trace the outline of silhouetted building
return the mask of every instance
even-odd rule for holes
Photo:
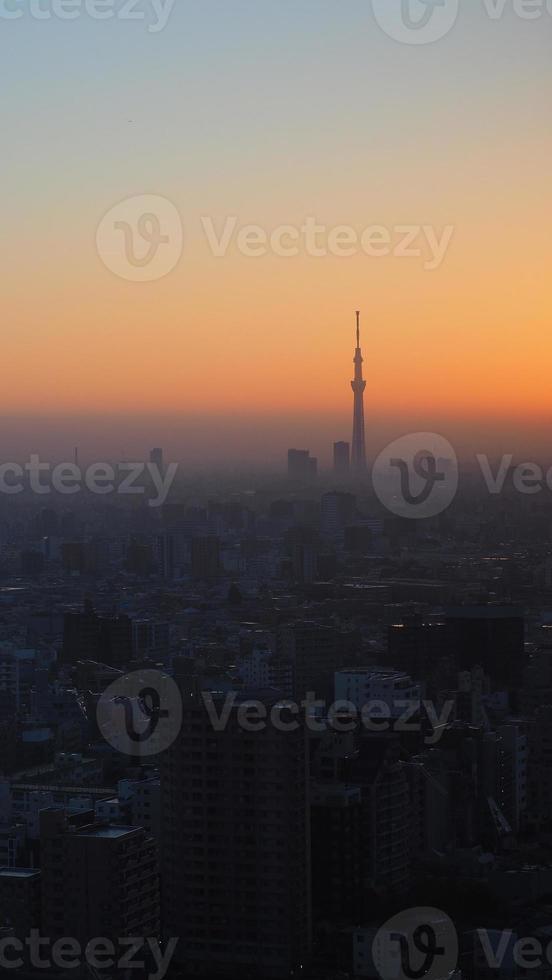
[[[309,480],[316,476],[317,472],[317,460],[310,456],[310,452],[306,450],[288,449],[288,475],[291,479],[298,480]]]
[[[191,554],[192,574],[194,578],[204,580],[216,579],[220,572],[220,542],[218,538],[214,536],[192,538],[191,549]]]
[[[359,859],[362,849],[363,827],[362,795],[360,786],[333,781],[328,783],[315,782],[311,788],[312,889],[313,913],[319,920],[329,920],[335,923],[357,921],[363,909],[363,888],[362,865]]]
[[[331,534],[336,534],[343,531],[346,525],[351,523],[356,514],[356,498],[353,494],[337,491],[333,491],[322,495],[321,505],[322,527],[325,532]]]
[[[454,654],[459,670],[468,670],[477,665],[482,667],[495,685],[512,691],[520,685],[525,664],[524,641],[524,619],[522,611],[514,607],[506,607],[490,605],[457,607],[447,610],[446,619],[449,647]]]
[[[303,723],[295,730],[281,731],[269,721],[262,730],[249,730],[239,721],[240,700],[231,707],[226,724],[215,731],[195,680],[192,676],[183,692],[183,721],[180,735],[161,758],[164,924],[167,935],[182,936],[176,955],[191,975],[207,977],[259,976],[267,979],[294,976],[308,960],[310,947],[309,840],[307,798],[307,742]],[[213,694],[213,709],[218,715],[224,707],[224,695]],[[261,699],[270,713],[274,700],[268,696]]]
[[[132,653],[134,659],[157,658],[163,659],[169,652],[169,624],[165,622],[157,622],[149,620],[132,620]]]
[[[132,620],[125,614],[113,617],[100,619],[100,659],[109,666],[118,667],[126,665],[132,658]]]
[[[375,533],[373,529],[373,523],[353,524],[344,528],[344,546],[347,551],[353,554],[365,554],[371,550]]]
[[[152,550],[150,546],[137,540],[131,540],[127,548],[126,561],[125,565],[127,571],[140,577],[145,577],[153,572],[154,564]]]
[[[23,941],[29,936],[32,930],[40,929],[41,919],[41,876],[39,870],[13,867],[0,867],[0,928],[7,927],[13,930],[13,935]]]
[[[392,895],[401,895],[408,889],[410,882],[410,806],[408,780],[399,753],[399,741],[396,735],[387,733],[380,736],[372,734],[364,735],[359,740],[357,752],[345,761],[345,774],[348,782],[361,786],[363,838],[359,856],[365,888]]]
[[[316,578],[317,566],[317,561],[316,552],[313,546],[307,543],[297,543],[293,545],[292,554],[292,561],[293,577],[296,582],[300,584],[308,584],[313,582]]]
[[[294,688],[294,698],[299,701],[309,692],[314,692],[317,697],[325,700],[328,705],[333,701],[335,672],[348,664],[360,649],[360,637],[355,631],[343,631],[334,627],[311,622],[299,622],[282,626],[277,633],[277,653],[284,659],[288,660],[293,666]]]
[[[527,780],[527,807],[530,824],[537,829],[546,829],[549,833],[552,827],[552,704],[537,708],[528,728],[528,746],[529,750]]]
[[[405,701],[419,703],[421,698],[421,686],[407,674],[394,668],[369,667],[339,670],[335,672],[335,701],[347,701],[355,705],[358,711],[362,712],[364,706],[372,702],[387,705],[390,718],[400,718],[404,710]]]
[[[321,889],[323,871],[328,873],[327,888],[340,895],[343,903],[340,910],[331,895],[321,896],[313,891],[313,905],[319,915],[325,911],[334,923],[348,917],[350,922],[359,922],[374,915],[374,899],[376,895],[398,897],[407,891],[410,881],[410,797],[407,777],[400,756],[398,735],[391,733],[367,733],[358,728],[345,734],[329,729],[318,737],[312,764],[315,777],[311,791],[313,859],[313,880]]]
[[[40,813],[42,892],[42,930],[51,940],[69,935],[79,941],[84,948],[91,939],[104,937],[112,941],[118,950],[120,940],[129,937],[158,937],[160,932],[158,867],[155,841],[142,828],[86,822],[82,825],[76,818],[69,819],[64,808],[47,808]]]
[[[72,664],[80,660],[95,660],[99,659],[100,639],[100,627],[99,618],[90,601],[86,599],[83,611],[66,613],[64,617],[62,653],[61,658],[63,663]]]
[[[333,467],[335,475],[340,477],[344,477],[348,475],[350,471],[350,446],[349,442],[339,441],[334,443],[333,452]]]
[[[75,664],[81,660],[100,661],[112,667],[124,666],[132,659],[132,622],[128,616],[100,617],[95,611],[90,602],[86,600],[83,612],[70,612],[65,615],[64,620],[62,655],[62,663]]]
[[[86,569],[86,553],[85,544],[81,542],[64,542],[61,547],[61,553],[63,569],[70,574],[83,574]]]
[[[456,682],[457,670],[455,658],[449,648],[447,626],[442,620],[424,619],[421,615],[404,616],[401,621],[391,624],[388,629],[388,663],[392,666],[404,670],[413,677],[423,679],[427,685],[427,693],[431,696],[438,691],[450,687]]]

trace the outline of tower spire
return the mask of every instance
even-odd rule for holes
[[[364,411],[364,393],[366,382],[363,377],[363,361],[360,343],[360,311],[356,311],[356,346],[354,358],[354,380],[350,383],[354,394],[353,417],[352,460],[352,467],[357,475],[362,474],[366,467],[365,432]]]

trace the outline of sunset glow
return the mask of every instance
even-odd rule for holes
[[[476,8],[464,10],[451,35],[420,50],[396,43],[375,25],[365,0],[353,0],[345,11],[330,1],[293,5],[267,0],[261,17],[251,3],[179,5],[165,31],[151,36],[142,24],[86,21],[39,23],[29,18],[3,24],[0,42],[5,71],[24,61],[28,70],[16,83],[19,109],[8,103],[2,120],[7,151],[1,166],[6,202],[3,214],[3,415],[193,412],[208,417],[214,393],[222,413],[341,415],[349,411],[354,308],[363,308],[367,414],[409,418],[418,413],[444,419],[524,417],[539,422],[550,416],[551,306],[549,284],[551,216],[548,173],[552,149],[549,116],[551,17],[526,23],[507,11],[498,22]],[[213,256],[201,219],[220,229],[229,215],[270,232],[281,225],[299,227],[310,215],[325,228],[383,226],[396,246],[403,226],[454,227],[441,265],[429,272],[422,257],[309,255],[248,257],[232,241],[224,257]],[[173,272],[156,282],[130,283],[108,271],[96,252],[95,231],[105,212],[128,196],[157,193],[175,204],[184,226],[184,253]],[[72,75],[72,85],[62,84],[61,68]],[[99,55],[96,76],[92,82],[89,67]]]

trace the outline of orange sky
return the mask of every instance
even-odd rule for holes
[[[270,0],[256,19],[242,0],[214,27],[207,2],[187,20],[177,7],[171,30],[157,37],[108,33],[106,25],[53,24],[46,40],[41,25],[22,22],[4,57],[27,66],[5,111],[6,149],[0,173],[6,193],[2,258],[3,370],[0,403],[2,415],[162,413],[284,414],[347,418],[350,408],[355,308],[362,309],[367,411],[374,417],[453,419],[548,419],[551,410],[552,308],[549,289],[552,215],[549,176],[552,142],[549,118],[551,17],[536,24],[506,19],[498,24],[467,10],[450,36],[421,50],[399,45],[373,29],[364,0],[353,0],[345,17],[328,4],[285,8]],[[200,222],[205,214],[220,224],[228,214],[270,230],[280,224],[300,225],[309,214],[328,227],[382,225],[391,231],[402,225],[454,226],[454,236],[440,268],[428,272],[421,257],[244,257],[232,246],[223,260],[211,255]],[[103,214],[121,199],[147,192],[174,202],[184,225],[185,251],[174,271],[156,283],[130,283],[109,272],[96,252],[95,233]],[[94,83],[88,70],[100,48],[106,67]]]

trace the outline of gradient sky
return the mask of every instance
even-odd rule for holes
[[[34,20],[0,21],[0,50],[5,96],[1,113],[3,367],[0,395],[1,431],[35,446],[34,420],[67,438],[86,441],[93,428],[117,447],[142,438],[133,417],[185,418],[197,433],[213,432],[213,417],[221,411],[227,451],[234,437],[237,453],[263,452],[263,418],[278,447],[313,434],[312,445],[348,435],[355,309],[363,309],[367,417],[405,432],[417,421],[443,432],[449,424],[467,437],[475,423],[503,435],[512,419],[544,433],[552,415],[552,304],[550,299],[552,134],[550,118],[552,14],[533,22],[518,19],[508,2],[502,20],[490,20],[480,0],[464,0],[455,29],[438,43],[417,47],[395,43],[375,23],[369,0],[178,0],[163,32],[150,34],[143,22]],[[228,214],[269,229],[281,224],[300,225],[308,214],[327,226],[455,225],[454,239],[440,269],[428,272],[417,258],[243,257],[232,248],[224,259],[211,256],[199,220],[204,214],[220,224]],[[185,225],[185,252],[175,271],[157,283],[130,283],[105,269],[96,252],[95,233],[102,216],[121,199],[146,193],[163,195],[176,204]],[[256,432],[244,436],[243,418]]]

